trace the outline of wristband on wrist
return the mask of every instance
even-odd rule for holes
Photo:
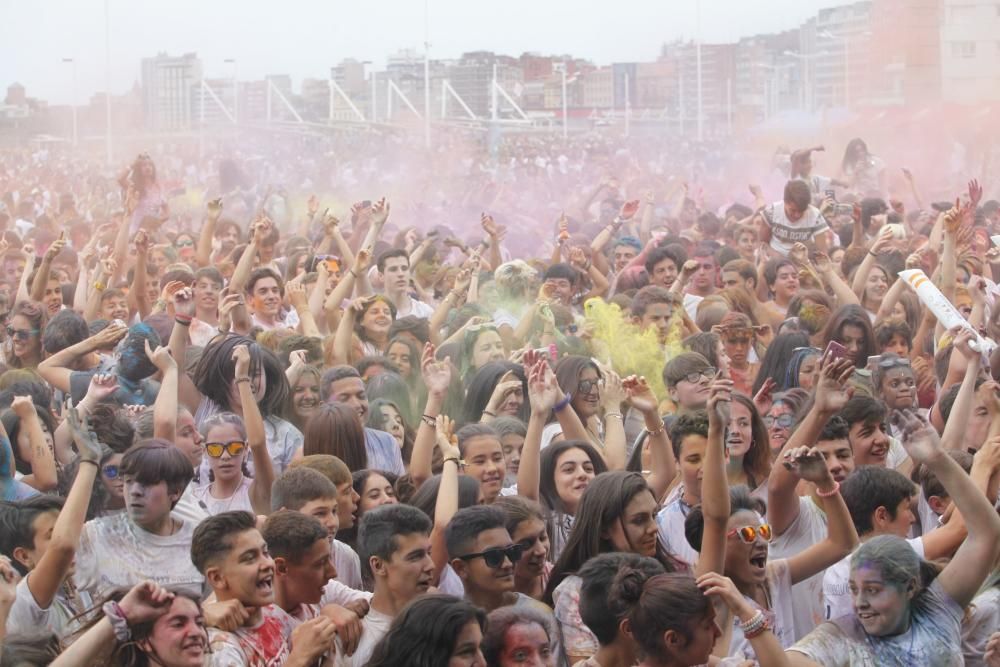
[[[873,251],[869,249],[867,253],[874,257],[877,257],[877,254],[873,252]]]
[[[93,284],[94,289],[103,291],[107,286],[106,284],[100,281],[95,281]]]
[[[561,411],[569,405],[572,399],[571,395],[568,393],[559,401],[554,405],[553,410],[557,412]]]
[[[436,418],[427,414],[423,414],[420,419],[428,426],[432,428],[436,428]]]
[[[458,468],[462,468],[461,467],[466,464],[460,459],[456,457],[451,457],[444,459],[443,463],[454,462]]]
[[[605,413],[605,419],[612,418],[612,417],[623,420],[623,415],[620,413]]]
[[[105,615],[111,623],[115,636],[118,641],[123,643],[129,641],[131,634],[125,614],[118,602],[114,601],[109,601],[104,604],[102,608]]]
[[[483,409],[483,414],[493,418],[496,418],[496,413]]]
[[[235,378],[234,382],[237,384],[243,383],[244,382],[249,383],[252,379],[248,376],[240,376]]]
[[[840,483],[835,481],[834,485],[829,492],[822,492],[817,488],[816,492],[818,497],[823,498],[827,498],[832,497],[836,495],[840,492]]]

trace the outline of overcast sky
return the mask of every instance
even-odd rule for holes
[[[223,60],[236,58],[239,79],[258,79],[267,74],[291,74],[297,88],[304,77],[326,77],[330,66],[347,57],[383,63],[386,55],[405,48],[421,49],[424,41],[424,2],[420,0],[166,0],[110,0],[112,91],[119,94],[139,79],[139,60],[162,51],[174,55],[196,51],[202,59],[206,76],[229,77],[233,68]],[[655,59],[663,42],[697,34],[697,0],[493,0],[429,0],[429,32],[432,58],[451,58],[471,50],[490,50],[516,56],[525,51],[555,54],[567,53],[601,63]],[[72,99],[73,65],[61,63],[63,58],[75,58],[80,100],[105,87],[105,0],[0,0],[0,86],[18,81],[27,87],[29,95],[60,104]],[[794,28],[822,7],[844,4],[835,0],[701,0],[702,37],[707,41],[730,41],[742,36]]]

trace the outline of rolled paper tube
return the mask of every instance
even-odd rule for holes
[[[922,304],[932,312],[945,329],[950,329],[959,326],[972,330],[975,335],[976,339],[970,342],[970,347],[986,356],[990,354],[997,346],[995,342],[978,334],[957,309],[940,291],[926,275],[922,270],[918,269],[900,271],[898,275],[916,294]]]

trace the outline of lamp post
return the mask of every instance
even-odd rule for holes
[[[77,65],[74,58],[63,58],[61,62],[72,65],[72,85],[71,92],[72,98],[71,102],[72,120],[72,142],[74,147],[78,146],[78,128],[77,105]]]
[[[226,58],[223,63],[232,64],[232,74],[231,78],[232,82],[233,98],[233,113],[232,111],[234,125],[238,125],[238,107],[239,103],[238,98],[237,63],[236,58]]]

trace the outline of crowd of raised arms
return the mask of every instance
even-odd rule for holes
[[[315,140],[293,138],[261,154],[215,141],[204,155],[191,145],[159,146],[114,170],[82,153],[13,148],[0,152],[0,639],[0,667],[162,666],[599,667],[726,665],[797,666],[1000,666],[1000,351],[1000,251],[990,239],[1000,229],[999,185],[904,166],[859,138],[843,144],[819,176],[823,146],[779,149],[756,178],[746,176],[749,159],[708,145],[582,137],[565,142],[531,137],[445,140],[430,152],[388,132]]]

